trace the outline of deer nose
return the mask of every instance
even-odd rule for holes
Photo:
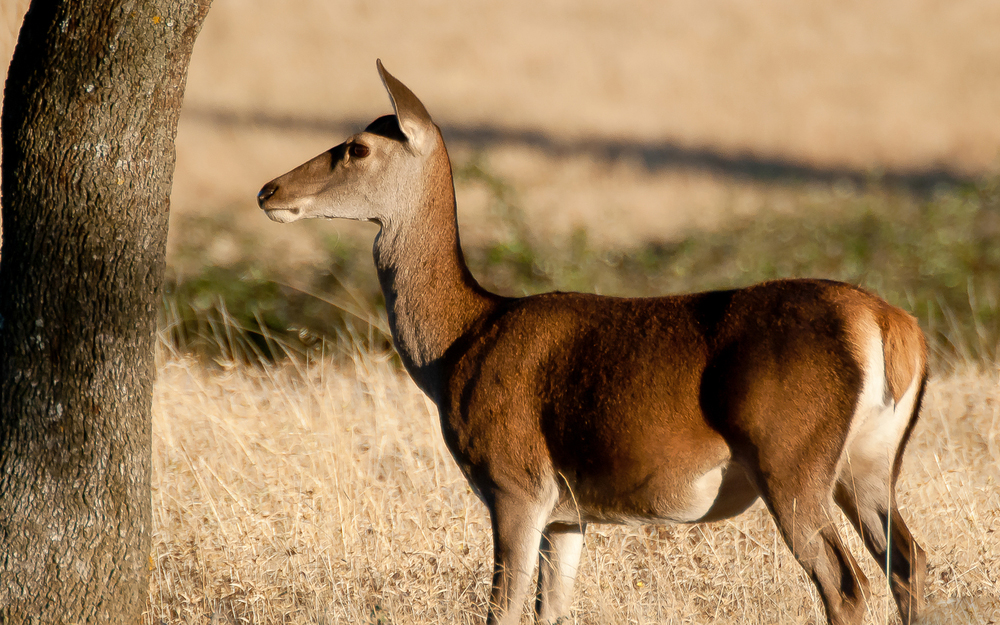
[[[268,182],[260,191],[257,196],[257,202],[260,208],[264,208],[265,201],[274,195],[278,189],[278,185],[273,182]]]

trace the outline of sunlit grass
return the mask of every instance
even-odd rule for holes
[[[315,359],[287,359],[280,364],[249,366],[230,360],[210,365],[162,349],[154,403],[153,521],[154,537],[150,623],[482,623],[491,571],[491,540],[485,507],[474,497],[443,444],[436,410],[383,351],[340,345],[335,357],[326,346]],[[823,612],[815,592],[779,538],[760,503],[736,519],[700,526],[622,528],[595,524],[588,532],[572,623],[823,623]],[[961,369],[931,382],[923,415],[910,443],[898,489],[903,515],[928,554],[928,623],[986,623],[1000,619],[1000,370],[992,365]],[[846,524],[840,529],[876,590],[866,623],[898,623],[876,566]]]

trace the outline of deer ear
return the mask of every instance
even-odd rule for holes
[[[377,67],[383,83],[390,97],[401,130],[415,149],[420,152],[424,152],[433,134],[434,124],[424,106],[414,94],[403,84],[386,71],[380,60],[377,60]]]

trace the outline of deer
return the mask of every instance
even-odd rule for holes
[[[358,134],[263,186],[256,199],[270,220],[283,223],[308,218],[365,220],[379,225],[372,253],[394,346],[409,376],[437,407],[445,443],[470,486],[489,511],[493,540],[494,567],[486,623],[510,625],[520,621],[538,562],[535,621],[549,625],[568,618],[587,524],[690,524],[729,519],[762,499],[787,547],[815,585],[831,625],[861,624],[871,586],[837,532],[835,510],[840,508],[886,576],[904,625],[914,624],[923,604],[926,557],[898,511],[895,489],[904,450],[917,421],[928,375],[928,349],[915,318],[855,285],[819,279],[779,279],[737,289],[646,298],[621,298],[563,291],[511,298],[484,290],[467,267],[460,242],[451,164],[440,129],[414,94],[378,62],[376,66],[395,113],[379,117]]]

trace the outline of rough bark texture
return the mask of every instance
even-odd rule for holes
[[[0,623],[138,623],[147,604],[150,563],[150,418],[155,320],[163,269],[176,128],[191,50],[211,0],[35,0],[25,18],[8,76],[2,119],[3,248],[0,257]]]

